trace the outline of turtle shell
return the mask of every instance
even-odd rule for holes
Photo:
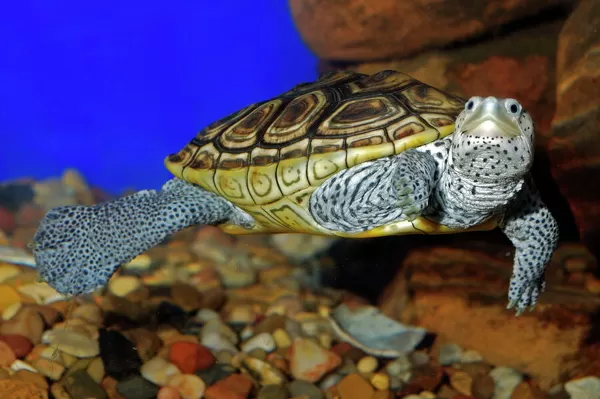
[[[201,131],[180,151],[167,157],[165,166],[176,176],[222,196],[255,217],[257,225],[249,230],[229,224],[220,226],[229,233],[264,233],[291,232],[348,236],[373,236],[439,230],[444,228],[423,220],[399,222],[359,234],[339,234],[321,227],[311,216],[308,207],[310,196],[315,189],[335,173],[363,162],[400,153],[406,149],[420,146],[452,134],[454,122],[464,105],[464,100],[429,86],[405,74],[390,70],[368,75],[345,71],[324,74],[315,82],[301,84],[273,99],[250,105],[210,125]]]

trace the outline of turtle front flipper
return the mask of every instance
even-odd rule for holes
[[[545,270],[557,245],[559,234],[558,224],[542,200],[531,178],[524,187],[509,209],[501,226],[502,230],[511,241],[516,249],[512,274],[509,289],[509,303],[507,308],[516,307],[517,315],[521,314],[529,307],[531,311],[535,308],[539,295],[545,290]]]
[[[117,268],[181,229],[196,224],[216,224],[229,219],[239,219],[238,211],[227,201],[197,186],[178,179],[172,179],[165,184],[160,191],[144,190],[129,196],[91,206],[62,206],[50,210],[43,219],[34,237],[32,247],[39,275],[51,286],[61,293],[67,295],[77,295],[90,292],[106,283]]]
[[[366,162],[342,171],[332,177],[315,190],[310,199],[310,212],[314,219],[322,226],[334,232],[352,233],[366,231],[393,222],[403,220],[412,220],[421,215],[427,206],[435,184],[436,162],[431,154],[410,149],[398,155]]]

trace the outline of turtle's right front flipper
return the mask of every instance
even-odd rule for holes
[[[34,237],[32,246],[38,271],[42,279],[62,294],[77,295],[90,292],[105,284],[118,267],[185,227],[197,224],[217,224],[235,216],[236,212],[229,202],[194,185],[178,179],[172,179],[166,183],[160,191],[144,190],[129,196],[91,206],[62,206],[50,210],[43,219]]]
[[[317,222],[330,230],[350,233],[368,230],[398,220],[410,220],[420,216],[427,206],[435,183],[436,162],[431,154],[410,149],[398,155],[362,163],[349,169],[343,170],[325,182],[312,194],[310,202],[310,212]]]

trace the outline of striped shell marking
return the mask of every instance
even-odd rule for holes
[[[221,225],[224,230],[231,233],[294,232],[331,235],[336,234],[318,225],[309,214],[308,205],[310,196],[317,187],[337,172],[369,160],[390,156],[444,137],[453,131],[455,119],[464,105],[463,100],[435,89],[407,75],[393,71],[384,71],[371,76],[349,72],[327,73],[315,82],[301,84],[273,99],[251,105],[210,125],[196,135],[181,151],[166,158],[165,165],[174,175],[196,184],[229,200],[253,216],[258,223],[251,231],[232,225]],[[351,236],[371,236],[423,232],[447,232],[441,227],[418,219],[412,222],[401,222]]]

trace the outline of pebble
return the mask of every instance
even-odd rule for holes
[[[257,395],[257,399],[288,399],[289,395],[288,391],[286,387],[282,385],[268,384],[270,385],[265,385],[261,387]]]
[[[495,391],[495,382],[493,378],[488,374],[476,374],[473,378],[472,388],[471,386],[472,395],[478,399],[492,399]]]
[[[4,311],[8,307],[17,303],[21,303],[21,298],[17,290],[15,290],[12,286],[4,284],[0,284],[0,311]]]
[[[288,348],[292,343],[291,339],[288,333],[282,328],[277,328],[273,333],[273,337],[275,340],[278,349],[279,348]]]
[[[9,391],[10,394],[10,399],[47,399],[48,397],[47,389],[44,389],[32,382],[24,381],[15,377],[11,378],[0,379],[0,392],[8,393]]]
[[[25,370],[20,370],[13,373],[13,378],[17,378],[27,382],[31,382],[35,384],[39,387],[46,390],[48,389],[48,383],[45,377],[38,373]]]
[[[108,289],[110,293],[118,297],[124,297],[128,295],[141,288],[142,284],[141,280],[137,277],[133,276],[116,276],[109,280]]]
[[[336,387],[341,399],[359,399],[370,398],[374,394],[374,390],[372,386],[358,374],[350,374],[341,380]]]
[[[95,304],[91,303],[85,303],[75,308],[69,318],[77,318],[85,321],[95,326],[101,326],[104,320],[103,312],[101,308]]]
[[[150,256],[146,253],[142,253],[134,258],[129,262],[123,266],[124,270],[141,272],[149,269],[152,264],[152,260]]]
[[[104,379],[105,375],[104,363],[100,357],[95,357],[90,363],[87,368],[88,373],[93,380],[100,384],[103,379]]]
[[[176,388],[169,386],[164,386],[162,387],[161,387],[157,395],[157,399],[181,399],[181,396],[179,392]]]
[[[252,388],[252,383],[248,378],[241,374],[233,374],[209,386],[206,390],[204,396],[205,399],[246,399],[248,396]]]
[[[405,355],[401,355],[387,364],[385,368],[390,376],[399,376],[406,372],[410,372],[412,368],[412,364],[409,358]]]
[[[65,389],[73,399],[85,398],[107,399],[107,395],[103,388],[90,377],[85,370],[78,370],[66,375],[61,381]]]
[[[17,289],[20,293],[30,297],[38,304],[47,304],[65,299],[66,297],[58,292],[48,284],[44,282],[36,282],[28,284],[22,285]]]
[[[383,390],[388,390],[390,387],[390,378],[387,374],[383,373],[376,373],[371,376],[370,381],[373,386],[378,390],[385,391]]]
[[[17,358],[17,357],[13,350],[8,343],[4,342],[5,341],[0,341],[0,367],[9,367]]]
[[[142,365],[140,369],[141,375],[147,380],[157,385],[161,386],[166,385],[167,381],[174,375],[182,373],[176,366],[163,358],[158,356],[151,359]]]
[[[511,399],[511,396],[516,387],[523,379],[522,374],[516,370],[506,367],[496,367],[489,374],[495,382],[494,399]]]
[[[234,343],[230,341],[224,336],[218,333],[210,333],[206,334],[203,334],[201,340],[201,344],[206,347],[209,348],[215,352],[219,352],[226,351],[232,353],[237,353],[238,350]]]
[[[439,353],[438,360],[441,365],[446,366],[454,364],[462,361],[463,351],[462,347],[456,344],[451,343],[449,344],[445,344],[441,346]]]
[[[287,380],[281,371],[280,371],[268,362],[249,356],[244,356],[242,360],[242,365],[253,372],[259,379],[261,384],[265,385],[270,384],[281,384]]]
[[[190,342],[180,341],[171,344],[169,348],[169,361],[179,368],[184,373],[191,374],[198,370],[204,370],[212,366],[216,361],[216,359],[209,349],[202,345]]]
[[[131,376],[139,374],[142,362],[134,344],[118,331],[112,330],[100,329],[98,343],[100,350],[100,355],[104,364],[106,375],[110,376],[120,381],[125,379]]]
[[[290,371],[294,378],[301,379],[311,382],[315,382],[319,380],[326,374],[340,366],[342,362],[341,358],[336,354],[323,348],[318,344],[306,338],[298,337],[293,342],[289,350]]]
[[[201,334],[201,340],[208,334],[217,334],[223,336],[227,340],[233,344],[238,344],[239,340],[237,335],[234,330],[219,319],[212,319],[208,320],[202,329]]]
[[[136,375],[118,382],[116,389],[119,394],[128,399],[154,399],[157,397],[160,387],[145,379],[140,375]]]
[[[16,277],[20,274],[21,274],[21,270],[18,266],[5,263],[0,263],[0,284],[12,279]]]
[[[2,312],[2,320],[5,321],[11,320],[22,308],[24,304],[20,302],[16,302],[6,307]]]
[[[52,329],[45,332],[42,337],[42,343],[56,347],[62,352],[69,354],[78,358],[89,358],[97,356],[100,352],[100,347],[97,341],[84,334],[70,330]]]
[[[277,347],[276,341],[271,334],[267,332],[263,332],[250,338],[246,342],[242,343],[241,347],[242,351],[247,353],[255,349],[261,349],[268,353],[274,351]]]
[[[378,366],[378,362],[376,358],[372,356],[366,356],[362,358],[357,362],[357,368],[360,373],[366,374],[374,372],[377,368]]]
[[[300,397],[304,396],[310,399],[324,399],[324,393],[320,388],[313,384],[307,381],[299,380],[294,380],[287,385],[288,391],[292,397]],[[339,382],[339,379],[335,382]]]
[[[211,385],[235,373],[236,369],[232,366],[228,364],[217,363],[208,369],[197,371],[195,374],[201,378],[207,385]]]
[[[570,395],[571,399],[588,399],[597,398],[600,391],[600,378],[595,376],[590,376],[568,381],[564,386],[566,392]]]
[[[32,366],[34,366],[38,372],[39,372],[52,380],[57,381],[60,379],[65,371],[65,367],[59,363],[54,361],[43,358],[39,358],[33,362]]]
[[[464,371],[459,370],[451,373],[450,378],[450,385],[456,390],[460,393],[468,396],[472,396],[472,391],[473,379],[468,373]]]
[[[463,352],[463,353],[460,360],[461,363],[470,363],[481,362],[484,360],[482,355],[478,352],[474,350],[467,350]]]
[[[195,399],[202,398],[204,394],[206,389],[206,385],[202,379],[195,375],[185,374],[176,374],[171,377],[168,382],[168,385],[177,389],[182,399]]]
[[[24,307],[10,320],[0,324],[0,335],[18,335],[26,337],[31,342],[34,344],[40,343],[42,339],[42,335],[44,334],[45,323],[40,314],[31,308]]]

